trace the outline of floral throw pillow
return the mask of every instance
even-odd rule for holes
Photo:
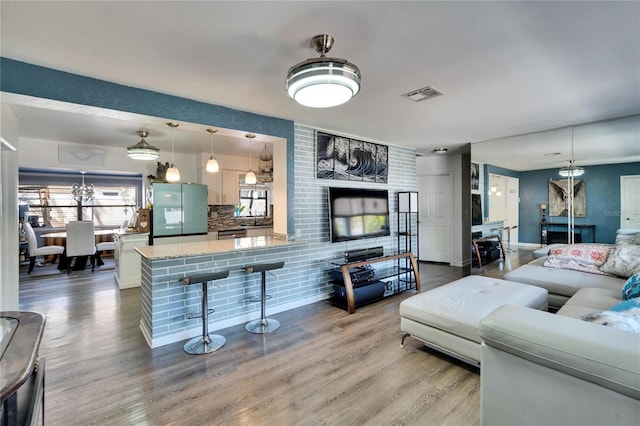
[[[637,272],[628,279],[623,287],[622,292],[622,300],[628,300],[640,297],[640,272]]]
[[[606,274],[606,272],[601,271],[601,267],[607,260],[610,253],[614,246],[609,244],[593,244],[586,243],[578,244],[564,245],[551,249],[545,261],[544,266],[564,269],[568,269],[597,274]]]
[[[621,241],[616,243],[614,248],[609,255],[607,260],[600,269],[603,272],[616,275],[627,278],[640,271],[640,245],[631,243],[627,241]]]

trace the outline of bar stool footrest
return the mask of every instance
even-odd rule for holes
[[[198,311],[196,312],[192,312],[187,314],[187,319],[202,318],[202,311]],[[215,311],[215,309],[208,309],[208,315],[210,315],[214,313]]]
[[[245,302],[255,303],[256,302],[261,302],[262,300],[262,298],[258,296],[251,296],[243,299],[241,299]],[[271,299],[271,295],[265,295],[265,298],[263,299],[267,300]]]

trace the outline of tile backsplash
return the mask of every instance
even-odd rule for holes
[[[259,226],[272,224],[272,217],[235,217],[235,209],[233,205],[210,205],[208,208],[208,225],[210,229],[229,228],[242,225],[257,225]]]

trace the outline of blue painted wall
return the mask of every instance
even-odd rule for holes
[[[288,233],[294,233],[294,201],[293,197],[294,175],[294,121],[251,113],[152,91],[126,86],[17,61],[8,58],[0,57],[0,91],[90,106],[160,117],[218,127],[222,127],[281,137],[287,140],[287,172],[288,192],[287,196],[288,226]]]
[[[575,224],[595,224],[595,238],[597,242],[606,243],[613,243],[615,239],[615,232],[620,226],[620,175],[640,175],[640,162],[592,166],[583,167],[586,173],[580,178],[586,180],[586,218],[575,218]],[[540,203],[549,204],[548,195],[548,181],[560,179],[557,169],[544,169],[520,173],[519,240],[524,243],[540,243],[539,226],[541,216]],[[547,217],[547,222],[554,223],[567,223],[566,217]]]

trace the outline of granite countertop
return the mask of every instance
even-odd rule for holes
[[[135,249],[141,256],[150,260],[159,260],[177,258],[181,258],[238,251],[245,251],[269,248],[274,248],[306,244],[306,241],[286,241],[280,238],[260,236],[262,237],[251,237],[222,240],[213,240],[197,242],[181,243],[139,247]]]

